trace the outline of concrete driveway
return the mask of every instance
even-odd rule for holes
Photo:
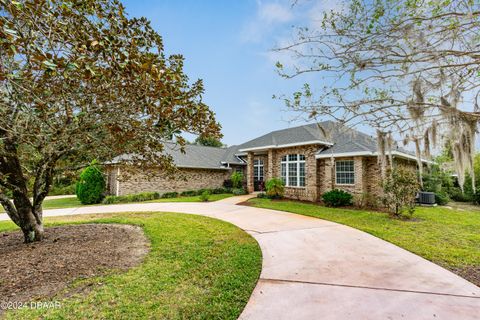
[[[259,281],[240,319],[474,319],[480,319],[480,288],[452,273],[420,257],[389,243],[353,228],[327,221],[278,211],[235,205],[243,197],[235,197],[212,203],[150,203],[115,205],[51,210],[44,211],[45,216],[136,211],[161,211],[199,214],[230,222],[250,233],[259,242],[263,255],[263,267]],[[4,215],[0,215],[0,221],[8,218]]]

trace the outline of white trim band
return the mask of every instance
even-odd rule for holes
[[[311,140],[313,141],[309,141],[294,143],[285,144],[277,145],[271,145],[256,147],[249,148],[239,149],[240,152],[257,151],[261,151],[271,149],[275,149],[292,147],[316,144],[321,144],[326,145],[333,146],[333,143],[320,140]]]

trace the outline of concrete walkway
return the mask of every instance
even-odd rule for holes
[[[45,216],[136,211],[160,211],[198,214],[215,218],[233,223],[253,235],[260,245],[263,255],[263,267],[259,281],[240,319],[480,319],[480,288],[444,269],[424,259],[387,242],[352,228],[323,220],[278,211],[234,205],[248,197],[235,197],[212,203],[149,203],[116,205],[50,210],[44,212]],[[4,215],[0,215],[0,220],[9,219]]]

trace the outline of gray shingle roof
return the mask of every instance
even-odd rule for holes
[[[260,137],[249,141],[239,146],[239,150],[272,146],[277,146],[292,144],[301,144],[307,142],[317,141],[325,146],[319,150],[318,154],[336,154],[358,152],[362,152],[373,153],[377,151],[377,147],[376,138],[349,127],[333,121],[325,121],[319,123],[309,124],[271,132]],[[397,151],[410,154],[412,153],[397,147]]]
[[[190,168],[221,169],[227,169],[223,163],[238,164],[245,164],[235,156],[236,150],[237,150],[235,146],[227,148],[221,148],[198,145],[187,144],[185,147],[185,153],[181,153],[181,148],[177,144],[169,142],[164,142],[165,149],[163,153],[172,156],[173,162],[177,167]],[[133,156],[129,155],[123,155],[113,159],[112,163],[116,163],[131,160]]]

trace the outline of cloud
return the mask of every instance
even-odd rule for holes
[[[280,1],[268,2],[257,0],[257,8],[255,16],[246,23],[242,31],[241,36],[242,41],[247,42],[260,42],[273,31],[276,27],[294,20],[294,14],[288,1],[278,2]]]

